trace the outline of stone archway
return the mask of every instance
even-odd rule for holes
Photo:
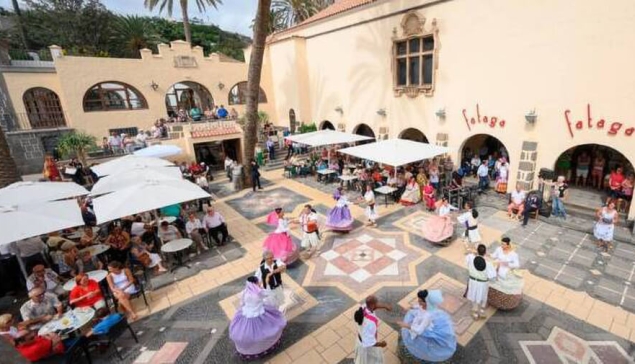
[[[330,121],[326,120],[324,120],[320,125],[319,130],[336,130],[334,126]]]
[[[182,81],[174,84],[167,90],[165,100],[168,116],[175,116],[181,108],[189,114],[193,108],[198,108],[202,114],[207,110],[212,110],[214,106],[214,100],[208,89],[203,85],[196,82],[188,81]]]
[[[488,134],[477,134],[472,136],[471,136],[464,141],[459,150],[460,154],[462,160],[466,159],[471,159],[474,154],[477,154],[481,160],[486,159],[491,155],[497,158],[502,156],[506,158],[508,163],[511,163],[507,147],[497,138]]]
[[[408,140],[425,143],[429,143],[428,139],[427,138],[424,133],[419,130],[415,128],[408,128],[404,130],[399,134],[399,138],[402,139]]]
[[[358,142],[359,145],[364,144],[371,143],[376,141],[376,137],[374,132],[371,127],[366,124],[362,123],[363,124],[359,124],[353,129],[353,133],[356,134],[365,136],[373,138],[373,139],[365,141]]]

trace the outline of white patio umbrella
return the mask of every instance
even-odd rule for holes
[[[91,167],[93,172],[99,176],[105,176],[128,171],[130,170],[148,167],[158,167],[173,166],[173,163],[163,159],[137,156],[133,155],[128,155]]]
[[[289,140],[310,146],[315,147],[329,145],[351,143],[362,141],[371,140],[375,138],[366,136],[341,132],[332,130],[322,130],[318,131],[301,134],[291,135],[286,138]]]
[[[157,144],[159,145],[154,145],[135,151],[133,154],[137,156],[147,157],[162,158],[175,155],[179,155],[183,152],[181,148],[177,146],[173,145],[167,145]]]
[[[97,223],[99,224],[134,214],[161,208],[170,205],[205,198],[209,198],[210,194],[206,192],[195,184],[186,180],[168,179],[163,180],[147,180],[130,186],[112,193],[95,198],[93,200],[94,211],[97,218]]]
[[[35,182],[30,181],[26,182],[17,182],[0,189],[0,206],[14,206],[53,201],[74,197],[86,195],[89,193],[85,188],[73,182]]]
[[[360,158],[396,167],[423,160],[432,158],[449,152],[449,148],[430,144],[401,139],[390,139],[380,141],[375,143],[340,149],[339,152],[351,155]]]
[[[101,178],[93,187],[90,194],[92,196],[96,196],[126,188],[134,184],[141,183],[145,181],[160,181],[168,179],[171,180],[180,180],[183,178],[180,169],[176,167],[151,167],[135,169],[124,173],[118,173]]]
[[[84,225],[80,209],[76,200],[64,200],[58,201],[26,205],[12,206],[0,206],[0,245],[7,244],[20,240],[60,230]]]

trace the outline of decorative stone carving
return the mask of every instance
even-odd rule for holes
[[[402,20],[401,25],[403,32],[404,37],[414,36],[423,33],[424,26],[426,21],[425,17],[420,18],[416,12],[411,12],[406,14]]]

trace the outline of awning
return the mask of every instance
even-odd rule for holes
[[[423,160],[432,158],[449,152],[449,148],[430,144],[401,139],[389,139],[369,144],[341,149],[337,152],[350,155],[356,157],[396,167]]]
[[[338,144],[353,143],[362,141],[373,140],[374,138],[361,135],[353,134],[330,130],[322,130],[318,131],[301,134],[291,135],[286,138],[292,141],[314,147]]]

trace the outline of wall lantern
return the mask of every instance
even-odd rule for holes
[[[159,87],[159,85],[154,81],[152,81],[150,85],[150,86],[155,92]]]
[[[525,115],[525,118],[528,123],[535,123],[535,122],[537,119],[537,114],[535,113],[535,109],[533,109]]]
[[[341,114],[343,114],[343,110],[341,106],[339,106],[334,109],[336,112],[337,112]]]
[[[384,108],[377,110],[377,114],[383,117],[386,117],[387,114],[385,109]]]
[[[446,115],[446,112],[444,108],[436,111],[435,115],[440,118],[443,119],[445,119]]]
[[[222,82],[219,82],[218,85],[219,90],[223,90],[225,86]]]

